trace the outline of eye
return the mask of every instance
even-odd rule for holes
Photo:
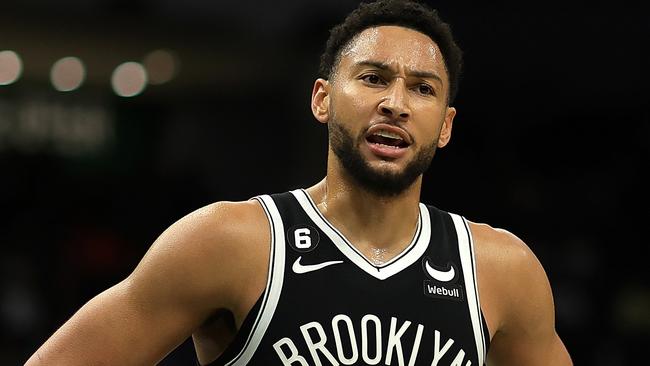
[[[375,85],[379,84],[383,84],[383,81],[381,77],[376,74],[368,74],[361,77],[362,80],[370,84],[375,84]]]
[[[419,84],[417,87],[418,92],[422,94],[429,95],[435,95],[435,93],[432,87],[426,84]]]

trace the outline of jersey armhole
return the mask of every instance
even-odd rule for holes
[[[271,196],[263,195],[251,198],[258,201],[264,210],[270,226],[271,236],[268,275],[265,289],[243,322],[233,341],[217,359],[208,365],[215,366],[243,366],[247,365],[255,353],[274,315],[281,293],[284,279],[285,261],[285,245],[284,226],[278,210]]]
[[[481,319],[483,326],[483,338],[485,341],[485,351],[486,356],[489,350],[491,340],[490,338],[490,334],[487,323],[482,310],[481,311]]]

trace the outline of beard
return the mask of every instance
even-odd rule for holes
[[[363,189],[379,197],[393,197],[399,195],[412,185],[418,177],[428,169],[435,153],[437,145],[437,138],[431,145],[420,148],[402,171],[396,172],[371,167],[369,163],[361,154],[360,145],[365,142],[365,133],[360,134],[356,141],[348,130],[335,120],[331,120],[328,126],[329,143],[334,153],[338,158],[348,175],[352,177]]]

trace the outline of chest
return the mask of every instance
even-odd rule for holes
[[[300,202],[300,192],[265,200],[273,233],[268,280],[264,291],[242,325],[233,346],[219,359],[225,364],[297,364],[345,364],[452,365],[481,364],[486,347],[468,231],[460,241],[454,227],[464,225],[462,218],[456,217],[457,223],[447,214],[421,207],[420,221],[412,242],[403,252],[379,266],[366,258],[311,206]]]

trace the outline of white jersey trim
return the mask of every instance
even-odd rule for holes
[[[306,191],[302,189],[291,191],[305,212],[309,217],[329,238],[335,245],[351,262],[370,275],[380,280],[384,280],[398,273],[418,260],[425,252],[429,244],[431,233],[430,219],[428,209],[421,202],[419,205],[419,212],[417,225],[415,234],[411,243],[397,256],[381,266],[377,266],[373,264],[347,240],[343,234],[339,231],[321,214],[316,205]]]
[[[476,275],[476,271],[473,240],[466,219],[458,215],[450,213],[457,233],[460,257],[463,270],[466,296],[477,349],[478,365],[484,365],[486,346],[481,315],[481,310]]]
[[[285,263],[285,247],[284,226],[281,217],[277,208],[271,197],[267,195],[254,197],[262,205],[270,225],[271,229],[271,244],[268,275],[266,287],[260,308],[250,333],[241,351],[230,361],[225,364],[227,366],[244,366],[248,364],[256,351],[271,321],[276,309],[281,293],[283,284]]]

